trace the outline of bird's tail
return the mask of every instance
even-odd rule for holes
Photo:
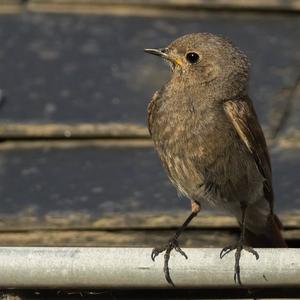
[[[245,234],[245,243],[253,247],[264,248],[283,248],[287,247],[287,245],[282,235],[282,231],[283,227],[281,222],[278,217],[274,214],[270,214],[267,220],[266,225],[263,232],[258,233],[254,233],[252,232],[248,229],[246,229]]]

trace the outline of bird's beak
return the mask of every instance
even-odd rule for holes
[[[172,55],[168,53],[168,48],[159,48],[157,49],[144,49],[145,52],[151,54],[159,56],[171,62],[176,65],[180,65],[181,67],[182,63],[181,60],[172,56]]]

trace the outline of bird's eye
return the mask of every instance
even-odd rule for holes
[[[197,62],[199,59],[199,55],[197,53],[193,52],[189,52],[186,54],[186,58],[188,62],[192,63],[192,64]]]

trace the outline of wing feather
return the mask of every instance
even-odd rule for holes
[[[262,130],[260,126],[254,109],[250,99],[244,98],[246,99],[229,100],[224,103],[224,109],[227,116],[230,121],[233,125],[238,135],[245,145],[253,157],[259,171],[265,180],[264,185],[264,193],[266,198],[270,204],[271,210],[273,210],[273,199],[272,180],[272,176],[271,165],[267,147],[265,138]]]

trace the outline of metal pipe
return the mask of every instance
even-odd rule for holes
[[[163,255],[159,255],[154,263],[150,258],[151,248],[106,248],[40,247],[0,247],[0,288],[15,288],[19,289],[26,288],[166,288],[171,286],[165,280],[163,270]],[[189,255],[187,260],[175,251],[171,254],[170,265],[171,276],[177,288],[206,288],[237,287],[233,280],[234,252],[230,253],[221,260],[219,254],[221,249],[211,248],[188,248],[183,250]],[[241,260],[241,278],[244,285],[254,287],[300,287],[300,249],[256,249],[261,257],[257,261],[254,256],[244,251]]]

